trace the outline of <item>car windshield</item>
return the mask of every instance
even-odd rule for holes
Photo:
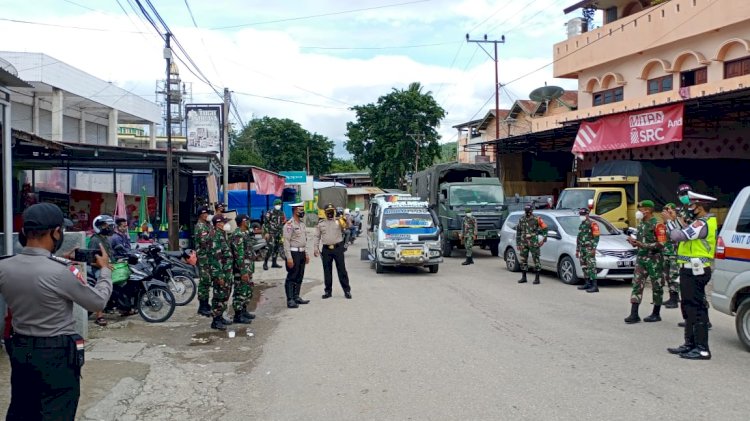
[[[581,222],[579,216],[564,216],[557,218],[558,222],[566,233],[572,236],[577,236]],[[601,236],[608,235],[616,235],[620,234],[620,231],[605,220],[597,216],[591,216],[592,219],[599,224]]]
[[[450,190],[450,206],[476,205],[495,204],[503,204],[503,196],[502,187],[495,185],[464,185],[460,186],[452,186]]]
[[[426,209],[422,210],[417,209],[413,210],[393,209],[386,209],[383,216],[383,227],[387,229],[408,228],[429,228],[434,226],[432,217]]]
[[[578,209],[588,207],[588,201],[594,198],[594,189],[575,189],[577,190],[566,189],[561,194],[556,209]]]

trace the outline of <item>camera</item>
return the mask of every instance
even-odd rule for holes
[[[78,262],[84,262],[88,265],[92,265],[95,261],[95,256],[102,255],[101,251],[97,249],[76,249],[74,257],[74,260]]]

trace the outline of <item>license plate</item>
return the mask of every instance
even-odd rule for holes
[[[402,250],[401,253],[402,256],[419,256],[422,254],[422,250],[416,249],[405,249],[407,250]]]
[[[617,266],[622,268],[623,267],[634,267],[634,260],[621,260],[617,262]]]

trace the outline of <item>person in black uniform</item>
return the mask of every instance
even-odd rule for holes
[[[319,220],[315,233],[314,240],[314,257],[321,256],[324,274],[324,293],[321,299],[327,299],[332,297],[332,275],[333,263],[336,263],[337,274],[346,299],[352,299],[350,284],[345,264],[344,249],[345,242],[344,235],[350,228],[346,220],[341,217],[335,218],[336,214],[336,210],[332,204],[328,204],[325,209],[326,219]]]
[[[28,207],[23,214],[23,227],[18,239],[24,247],[20,254],[0,260],[0,291],[4,296],[12,312],[13,333],[10,340],[11,382],[11,400],[5,420],[74,420],[80,394],[80,376],[83,363],[83,339],[76,334],[73,313],[73,302],[92,312],[103,310],[112,291],[109,257],[102,246],[94,264],[102,267],[95,287],[89,286],[85,275],[72,266],[70,261],[53,255],[63,244],[64,220],[61,210],[55,205],[42,203]]]

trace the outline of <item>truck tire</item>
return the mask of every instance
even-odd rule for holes
[[[438,273],[439,265],[430,265],[429,267],[428,265],[429,272],[433,274],[436,273]]]
[[[376,260],[375,263],[375,270],[377,274],[382,274],[384,271],[384,266],[381,264]]]
[[[499,240],[491,240],[489,241],[488,242],[488,246],[492,256],[495,257],[499,256]]]
[[[738,337],[747,351],[750,351],[750,297],[746,297],[739,305],[737,309],[735,323]]]
[[[443,240],[443,248],[442,252],[444,257],[451,257],[452,253],[453,246],[450,240],[444,239]]]

